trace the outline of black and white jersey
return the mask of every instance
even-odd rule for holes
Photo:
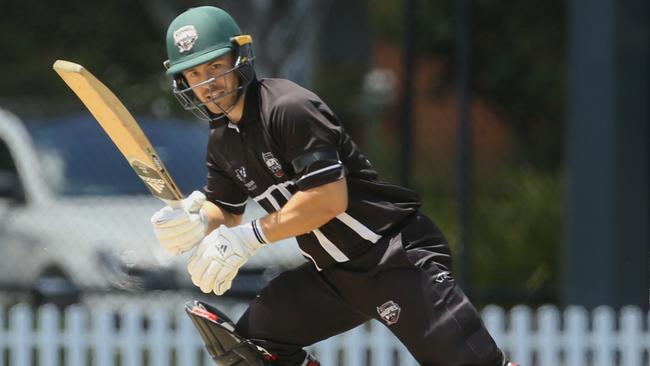
[[[345,131],[336,116],[318,96],[288,80],[278,79],[262,79],[251,84],[246,92],[243,115],[239,123],[233,124],[224,119],[211,122],[207,157],[208,179],[205,191],[208,199],[228,212],[242,214],[249,196],[270,213],[279,210],[296,192],[332,182],[346,177],[349,197],[347,210],[319,228],[296,238],[303,255],[311,259],[319,269],[357,257],[366,251],[385,234],[397,228],[406,217],[417,210],[420,204],[419,197],[411,190],[379,181],[376,172]]]

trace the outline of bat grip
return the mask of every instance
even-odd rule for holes
[[[182,208],[182,200],[170,200],[162,199],[162,201],[166,203],[169,207],[176,209],[178,208]]]

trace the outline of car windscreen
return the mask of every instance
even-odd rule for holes
[[[148,190],[110,139],[90,114],[62,118],[24,121],[34,141],[41,163],[42,172],[49,186],[58,194],[79,196],[94,195],[116,195],[147,194]],[[202,124],[184,121],[147,118],[136,118],[165,165],[184,195],[203,187],[206,179],[205,152],[209,132],[208,127]]]

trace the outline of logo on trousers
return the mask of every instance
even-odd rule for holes
[[[382,306],[377,307],[377,311],[380,317],[385,321],[387,325],[392,325],[397,323],[401,312],[401,308],[398,304],[391,300],[381,305]]]
[[[443,283],[443,282],[452,280],[453,279],[450,272],[448,271],[443,271],[441,272],[435,276],[435,282],[439,283]]]

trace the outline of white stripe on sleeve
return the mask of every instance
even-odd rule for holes
[[[301,181],[311,176],[313,176],[324,172],[338,168],[342,166],[342,164],[340,161],[336,164],[325,167],[304,175],[299,179],[296,182],[296,184]]]
[[[221,204],[232,207],[241,207],[246,205],[247,201],[241,202],[243,203],[234,204],[226,202],[219,200],[215,199],[213,200]]]

